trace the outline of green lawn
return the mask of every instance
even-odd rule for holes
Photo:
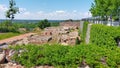
[[[0,40],[2,40],[8,38],[15,36],[20,35],[20,33],[14,33],[10,32],[8,33],[0,33]]]

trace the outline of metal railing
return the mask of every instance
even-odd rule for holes
[[[93,17],[89,18],[85,18],[81,20],[83,21],[87,21],[91,23],[98,24],[103,24],[109,26],[119,26],[119,21],[113,21],[111,20],[105,21],[93,19],[95,18]]]

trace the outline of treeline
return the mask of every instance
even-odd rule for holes
[[[120,0],[94,0],[94,4],[93,2],[90,10],[90,11],[92,14],[92,16],[97,17],[95,16],[99,16],[101,19],[106,20],[110,17],[115,20],[118,20],[119,16],[118,18],[120,11]]]
[[[47,27],[58,26],[59,26],[59,22],[50,22],[46,19],[44,20],[42,20],[36,23],[32,23],[28,22],[24,23],[15,23],[17,22],[12,23],[8,20],[5,21],[0,23],[0,32],[19,32],[18,29],[20,28],[24,28],[29,31],[30,31],[35,28],[40,27],[38,28],[43,29]]]

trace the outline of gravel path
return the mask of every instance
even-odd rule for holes
[[[28,33],[24,34],[17,36],[9,38],[2,40],[0,40],[0,44],[7,43],[15,41],[20,40],[29,36],[32,35],[37,34],[35,33]]]

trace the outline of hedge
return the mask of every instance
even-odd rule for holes
[[[16,50],[16,54],[13,56],[13,60],[22,65],[28,68],[36,66],[43,66],[45,65],[50,66],[54,66],[56,68],[75,68],[80,67],[84,65],[83,63],[85,63],[91,67],[92,68],[116,68],[120,67],[119,65],[120,63],[120,49],[117,47],[116,46],[110,47],[109,48],[104,46],[98,47],[100,46],[92,45],[84,45],[84,44],[72,47],[70,46],[64,46],[56,44],[57,45],[50,45],[46,44],[44,45],[30,45],[22,46],[22,45],[20,46],[12,47],[12,49]],[[20,54],[19,55],[17,54],[19,50],[20,50],[24,51]]]
[[[116,27],[103,25],[97,24],[93,24],[91,28],[90,37],[90,43],[97,45],[101,45],[100,46],[102,45],[113,46],[117,45],[117,43],[116,39],[119,39],[120,37],[120,27]]]

